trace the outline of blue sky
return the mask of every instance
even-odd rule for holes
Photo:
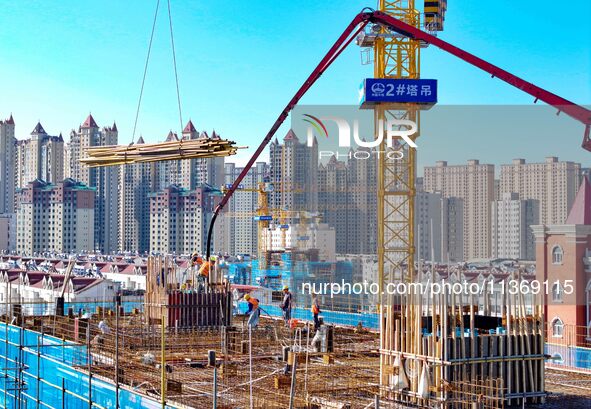
[[[121,144],[130,142],[147,45],[156,1],[143,0],[61,1],[19,1],[1,2],[0,25],[0,119],[14,113],[18,139],[27,136],[39,119],[50,134],[65,133],[79,125],[91,111],[100,126],[117,121]],[[172,0],[172,7],[184,122],[191,118],[198,129],[210,131],[214,129],[224,137],[255,148],[281,109],[355,14],[365,6],[375,6],[375,2],[343,1],[196,1]],[[442,38],[563,97],[582,104],[591,104],[591,27],[580,18],[591,15],[591,3],[587,0],[568,1],[568,8],[549,1],[498,1],[486,3],[466,0],[450,0]],[[422,77],[439,79],[439,104],[532,104],[531,97],[430,46],[422,54]],[[141,133],[147,141],[163,140],[170,129],[177,131],[179,127],[166,10],[166,0],[162,1],[136,139]],[[372,67],[361,65],[360,50],[352,44],[302,101],[306,104],[356,104],[358,86],[362,78],[371,76]],[[551,153],[545,145],[533,144],[526,154],[513,154],[537,160]],[[459,147],[458,160],[479,155],[471,143]],[[579,157],[581,133],[572,137],[573,158]]]

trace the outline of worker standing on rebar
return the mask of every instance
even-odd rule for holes
[[[197,292],[205,291],[206,284],[209,282],[209,278],[210,270],[215,263],[215,259],[213,255],[209,260],[202,260],[202,263],[199,268],[197,278],[198,285],[197,286]]]
[[[283,291],[284,295],[283,301],[281,304],[281,308],[283,311],[283,316],[285,323],[286,326],[289,326],[289,322],[291,318],[292,300],[292,294],[289,290],[288,286],[287,285],[283,287]]]
[[[189,267],[191,270],[192,277],[191,278],[191,283],[193,288],[199,289],[199,271],[203,263],[203,259],[198,253],[194,252],[190,257],[189,262]]]
[[[257,327],[259,320],[261,309],[260,311],[259,304],[259,300],[255,298],[250,296],[250,294],[245,294],[244,299],[248,304],[248,310],[245,314],[250,316],[246,325],[253,327],[253,328]]]
[[[312,297],[312,303],[311,310],[313,314],[314,324],[314,330],[316,331],[319,329],[320,325],[319,317],[320,309],[320,305],[317,294],[314,293]]]
[[[208,278],[212,264],[216,262],[215,261],[212,255],[211,260],[212,261],[207,261],[207,260],[202,263],[198,271],[198,275],[206,280]]]

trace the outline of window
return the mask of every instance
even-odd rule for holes
[[[557,245],[557,246],[554,247],[552,251],[552,260],[553,264],[562,264],[563,260],[563,251],[561,247]]]
[[[552,300],[557,302],[561,302],[562,301],[562,297],[563,291],[561,287],[559,282],[557,282],[553,284],[552,289]]]
[[[564,325],[563,321],[560,318],[556,317],[552,322],[552,336],[562,338],[563,335]]]

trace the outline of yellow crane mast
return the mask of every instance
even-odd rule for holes
[[[385,153],[378,156],[378,199],[377,203],[378,229],[378,266],[379,282],[382,290],[386,283],[401,280],[412,280],[414,276],[414,208],[416,165],[416,150],[405,143],[396,143],[389,149],[384,140],[380,149],[382,153],[394,149],[403,150],[403,159],[389,159]],[[414,79],[419,78],[420,60],[420,42],[389,31],[381,26],[374,45],[374,78],[405,78]],[[377,104],[374,110],[376,140],[379,132],[386,132],[383,128],[387,119],[407,119],[416,123],[418,131],[413,137],[419,136],[419,113],[416,107],[409,106],[402,109],[392,109],[385,104]],[[379,0],[379,10],[418,28],[420,24],[419,12],[415,8],[415,0],[397,0],[393,1]]]
[[[390,295],[386,300],[383,291],[388,283],[401,281],[410,282],[416,280],[414,263],[415,251],[414,236],[415,214],[416,150],[408,144],[396,139],[392,147],[388,147],[385,137],[380,147],[381,153],[378,159],[378,198],[377,202],[378,234],[377,249],[380,292],[380,347],[383,352],[380,356],[380,383],[388,392],[391,385],[389,376],[384,370],[394,364],[394,357],[390,354],[392,347],[385,325],[395,311],[396,300]],[[374,45],[374,78],[420,79],[420,58],[421,42],[389,30],[383,26],[373,27],[376,34]],[[412,136],[413,142],[420,134],[420,105],[410,103],[391,105],[383,103],[374,106],[375,137],[386,134],[385,125],[389,119],[400,120],[409,120],[415,123],[417,127],[416,133]],[[417,28],[421,28],[421,13],[416,9],[414,0],[378,0],[378,10]],[[443,29],[443,16],[446,6],[446,0],[441,1],[424,1],[425,27],[428,31],[438,31]],[[394,159],[389,159],[388,150],[400,150],[403,154]],[[413,315],[419,313],[411,306],[407,313]],[[416,390],[415,379],[411,379],[411,389]]]

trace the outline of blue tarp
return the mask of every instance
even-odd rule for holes
[[[69,392],[88,398],[88,376],[76,370],[73,365],[83,365],[87,363],[87,352],[85,346],[66,343],[66,348],[60,339],[17,327],[0,323],[0,364],[2,369],[0,373],[0,406],[10,409],[25,408],[53,408],[84,409],[88,408],[88,402],[74,395],[62,392],[62,385]],[[92,401],[105,408],[115,408],[116,397],[114,384],[92,378]],[[119,389],[120,409],[161,408],[162,404],[153,399],[142,396],[126,389]],[[37,396],[44,405],[36,405]],[[18,345],[24,346],[20,352]],[[44,381],[37,381],[38,376]]]
[[[552,344],[548,343],[545,348],[545,353],[551,356],[555,356],[560,359],[549,361],[554,365],[558,365],[589,370],[591,369],[591,349],[587,348]]]
[[[372,313],[355,313],[323,310],[320,315],[326,324],[356,326],[360,321],[364,328],[375,329],[379,329],[379,318],[378,314]],[[303,320],[312,321],[313,317],[312,313],[310,309],[294,308],[292,311],[292,318]],[[273,317],[282,317],[282,309],[277,305],[260,305],[264,312]],[[248,308],[246,302],[242,301],[238,303],[238,309],[240,313],[244,314]]]

